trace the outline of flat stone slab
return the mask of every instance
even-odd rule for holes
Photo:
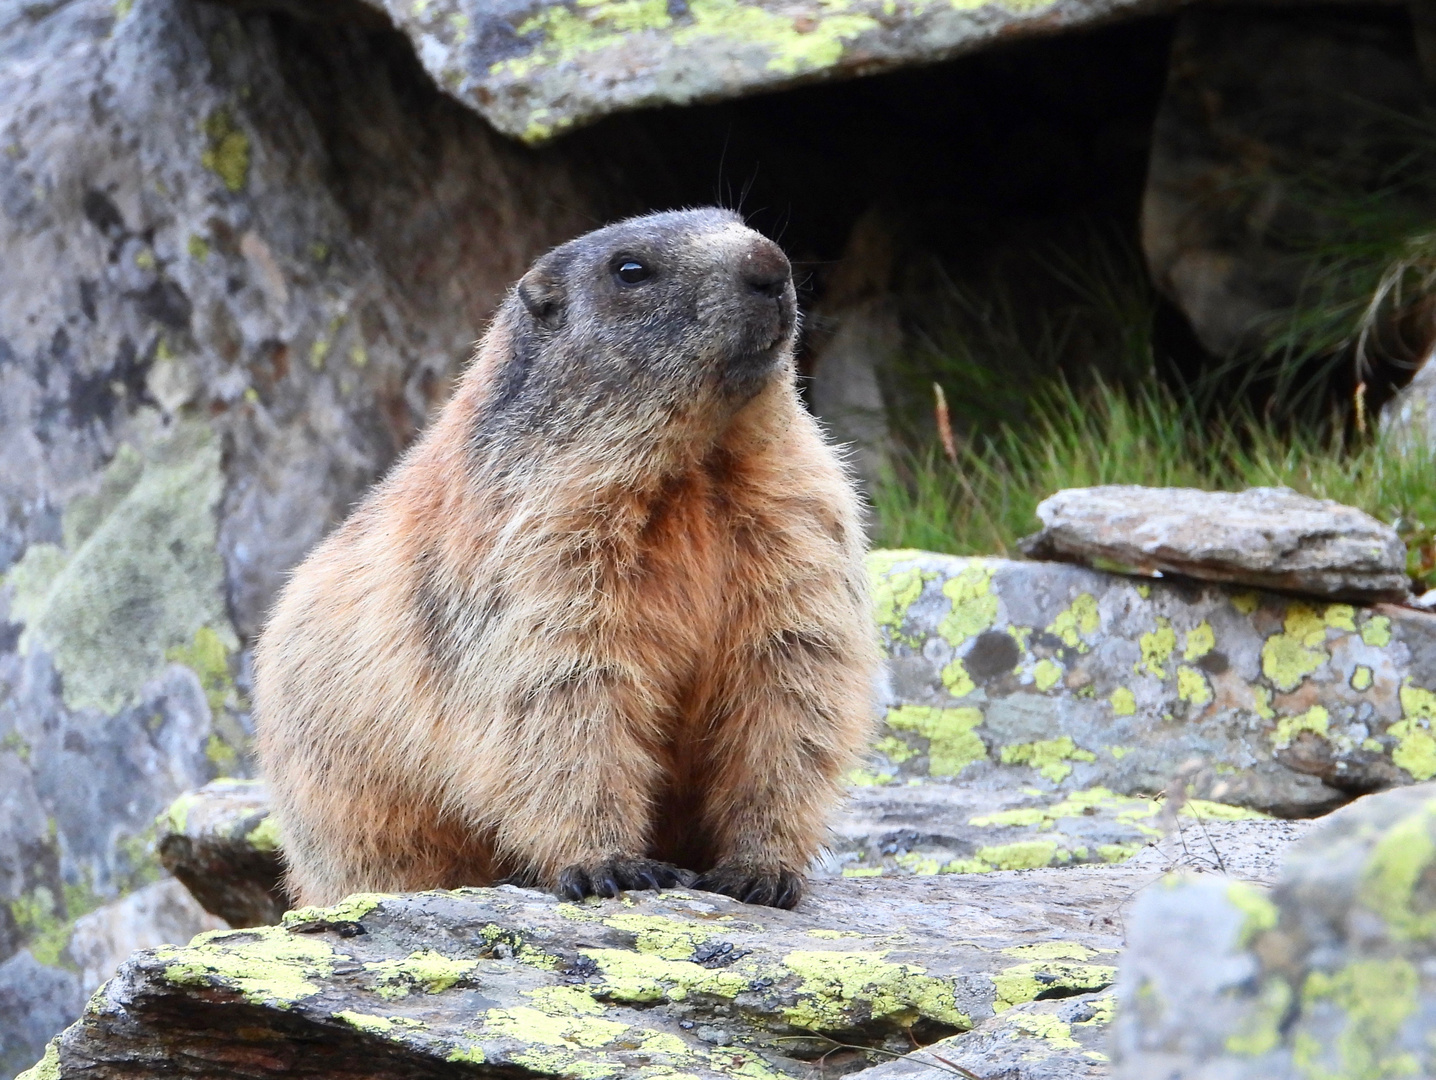
[[[366,0],[383,11],[411,38],[422,63],[440,86],[484,116],[500,131],[531,143],[542,143],[563,131],[621,110],[717,100],[834,77],[848,77],[938,61],[1018,36],[1053,33],[1117,18],[1176,8],[1181,0],[858,0],[603,0],[572,5],[556,1],[507,0],[501,4],[474,0]]]
[[[1023,543],[1025,553],[1040,559],[1059,559],[1153,576],[1177,574],[1191,578],[1363,602],[1403,600],[1409,593],[1405,548],[1394,529],[1360,510],[1329,500],[1314,499],[1284,488],[1255,488],[1236,493],[1121,485],[1058,491],[1036,508],[1043,530]]]
[[[1432,934],[1436,904],[1436,784],[1368,796],[1330,817],[1289,853],[1280,878],[1270,891],[1245,883],[1208,878],[1188,879],[1145,891],[1129,917],[1130,945],[1120,961],[1117,1019],[1111,1045],[1119,1080],[1171,1077],[1259,1080],[1436,1075],[1436,941]]]
[[[84,1016],[53,1044],[37,1076],[103,1078],[154,1075],[258,1077],[291,1076],[779,1077],[808,1075],[820,1059],[837,1076],[949,1036],[951,1052],[963,1053],[963,1033],[979,1027],[977,1040],[1026,1039],[1028,1051],[1100,1063],[1100,1036],[1111,1010],[1101,995],[1113,978],[1124,906],[1153,877],[1113,866],[893,881],[822,881],[796,912],[754,907],[702,892],[630,893],[622,901],[561,902],[546,894],[509,887],[399,896],[355,896],[333,909],[291,911],[282,926],[202,935],[189,946],[138,953],[91,1002]],[[1019,1007],[1082,996],[1081,1010],[1059,1015]]]
[[[1189,796],[1293,817],[1322,813],[1365,791],[1436,777],[1436,692],[1436,617],[1397,605],[1356,606],[1188,581],[1139,579],[1070,565],[883,551],[870,555],[879,623],[888,655],[884,731],[869,765],[852,777],[857,783],[887,787],[940,780],[974,791],[1059,793],[1069,797],[1098,788],[1123,796],[1156,795],[1178,781]]]

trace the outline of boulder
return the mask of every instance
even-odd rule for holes
[[[282,866],[277,822],[271,817],[267,791],[261,780],[223,779],[212,782],[198,791],[180,796],[156,822],[158,853],[163,866],[185,886],[205,910],[237,928],[277,923],[290,904],[281,882]]]
[[[505,133],[535,144],[616,111],[721,99],[830,78],[865,74],[937,61],[1022,35],[1045,34],[1177,6],[1180,0],[1058,0],[893,6],[884,0],[847,0],[839,6],[808,0],[679,0],[635,6],[606,4],[568,5],[544,0],[495,6],[472,0],[366,0],[384,11],[410,38],[434,80]]]
[[[61,4],[0,2],[0,671],[0,1078],[30,1059],[85,999],[74,972],[59,965],[78,918],[157,879],[152,820],[181,793],[247,769],[249,644],[284,574],[415,436],[504,290],[539,252],[612,212],[599,196],[604,173],[556,150],[539,154],[513,144],[432,85],[399,34],[181,0],[74,0]]]
[[[1271,892],[1246,883],[1209,878],[1178,880],[1143,894],[1128,920],[1129,944],[1121,959],[1112,1050],[1118,1080],[1149,1080],[1152,1076],[1241,1080],[1294,1080],[1315,1077],[1436,1076],[1436,1051],[1429,1036],[1436,1022],[1436,958],[1432,929],[1436,897],[1431,866],[1436,857],[1436,785],[1425,784],[1362,799],[1332,816],[1291,851]]]
[[[1314,298],[1312,241],[1341,226],[1322,215],[1322,202],[1354,202],[1389,178],[1389,170],[1411,153],[1410,129],[1391,122],[1394,115],[1419,116],[1426,87],[1409,23],[1371,7],[1326,10],[1215,5],[1187,10],[1178,18],[1166,89],[1156,118],[1141,218],[1142,244],[1154,283],[1184,314],[1204,349],[1224,360],[1261,349],[1283,329],[1299,300]],[[1434,208],[1406,192],[1384,199],[1385,212],[1428,220]]]
[[[926,880],[819,883],[796,912],[746,906],[720,896],[679,890],[574,904],[510,886],[399,896],[358,895],[329,910],[291,910],[282,926],[203,935],[189,945],[139,952],[48,1051],[36,1076],[103,1078],[152,1074],[195,1076],[387,1077],[484,1075],[770,1077],[805,1074],[816,1062],[842,1073],[953,1035],[947,1052],[961,1054],[963,1033],[976,1027],[978,1040],[1090,1060],[1110,1013],[1101,995],[1112,979],[1124,905],[1153,875],[1116,868],[1078,868]]]
[[[870,764],[852,778],[858,783],[897,788],[914,780],[947,783],[974,792],[1013,793],[1026,788],[1046,800],[1177,793],[1286,816],[1313,816],[1371,790],[1436,777],[1435,616],[1393,605],[1360,606],[1173,579],[1144,580],[1065,564],[950,557],[914,551],[879,551],[870,555],[878,620],[888,654],[886,685],[880,690],[886,723]]]
[[[1036,510],[1043,530],[1023,542],[1024,553],[1040,559],[1059,559],[1149,576],[1166,574],[1358,602],[1401,601],[1409,595],[1405,547],[1394,529],[1355,508],[1298,494],[1286,488],[1256,488],[1233,492],[1114,485],[1060,491],[1044,500]]]

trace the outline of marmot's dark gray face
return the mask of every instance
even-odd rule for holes
[[[511,357],[497,376],[494,405],[509,421],[539,427],[603,406],[626,404],[636,411],[670,412],[692,402],[745,402],[780,372],[787,373],[797,321],[796,300],[789,262],[777,245],[749,228],[731,211],[714,208],[653,214],[620,222],[575,239],[544,255],[518,284],[502,312],[512,340]]]

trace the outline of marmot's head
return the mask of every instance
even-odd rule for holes
[[[712,208],[652,214],[623,221],[572,240],[542,256],[514,288],[499,315],[494,341],[501,353],[487,357],[491,381],[485,419],[493,426],[561,434],[618,411],[641,423],[706,412],[732,413],[776,377],[791,377],[791,353],[797,325],[796,300],[789,261],[776,244],[749,228],[732,211]]]

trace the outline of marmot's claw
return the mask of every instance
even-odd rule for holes
[[[719,866],[699,876],[692,888],[723,894],[749,904],[791,909],[800,901],[805,883],[801,875],[785,869],[760,869],[749,866]]]
[[[671,864],[643,858],[613,858],[590,868],[572,866],[560,872],[554,892],[562,899],[577,901],[591,894],[613,899],[625,890],[657,890],[686,884],[691,876]]]

